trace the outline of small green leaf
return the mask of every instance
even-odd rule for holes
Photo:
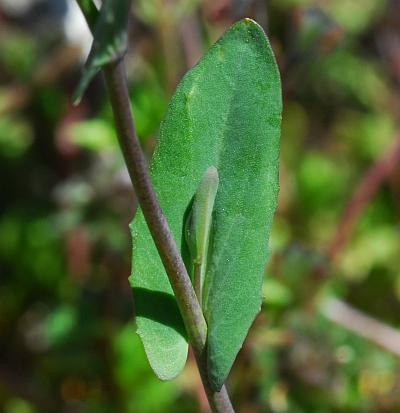
[[[73,102],[76,106],[80,101],[87,87],[92,79],[104,65],[115,61],[123,56],[127,49],[127,25],[131,0],[103,0],[99,15],[96,22],[94,32],[94,41],[89,55],[79,84],[74,94]]]
[[[219,182],[218,171],[214,166],[210,166],[205,172],[200,182],[199,187],[195,195],[192,207],[189,216],[186,221],[186,226],[185,237],[190,252],[191,264],[189,271],[192,276],[192,280],[198,300],[202,305],[202,292],[204,283],[210,240],[210,235],[215,198],[217,193]]]
[[[281,94],[279,74],[272,50],[261,27],[248,18],[232,26],[183,79],[171,101],[167,114],[160,131],[160,137],[151,164],[151,176],[160,203],[185,262],[189,263],[187,246],[183,239],[186,216],[205,171],[212,165],[216,166],[219,177],[219,184],[214,206],[213,221],[210,237],[213,241],[209,254],[204,286],[203,306],[208,328],[208,366],[211,383],[217,390],[223,384],[251,324],[260,308],[262,299],[262,279],[268,253],[267,244],[278,191],[278,168],[281,113]],[[151,365],[158,376],[165,379],[172,378],[183,368],[187,355],[187,344],[172,290],[140,210],[132,225],[133,245],[133,273],[130,279],[136,300],[137,327]]]

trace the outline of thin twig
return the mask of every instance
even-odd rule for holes
[[[400,356],[400,331],[372,317],[365,314],[359,310],[354,308],[345,302],[335,298],[331,298],[322,304],[322,312],[324,316],[338,324],[355,333],[397,356]]]
[[[172,286],[195,356],[202,381],[211,409],[217,413],[234,413],[225,385],[218,393],[211,388],[208,377],[206,352],[207,326],[201,308],[197,299],[187,271],[157,199],[151,183],[146,161],[137,136],[131,111],[125,70],[122,58],[115,62],[109,64],[103,68],[107,88],[114,116],[119,142],[131,180],[144,216]],[[83,13],[86,9],[82,8]]]
[[[326,249],[326,254],[330,260],[334,260],[345,244],[350,236],[354,226],[358,218],[368,203],[373,197],[379,189],[382,184],[394,171],[400,163],[400,133],[394,143],[366,172],[360,182],[344,210],[336,231]]]

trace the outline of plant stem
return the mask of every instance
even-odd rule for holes
[[[206,352],[207,326],[189,276],[155,194],[147,168],[147,163],[137,137],[131,112],[125,71],[122,60],[104,66],[104,73],[109,96],[114,115],[119,141],[132,182],[146,221],[172,286],[196,359],[204,387],[211,407],[214,412],[234,412],[225,386],[218,392],[212,390],[208,380]]]
[[[207,335],[207,325],[187,271],[155,194],[150,178],[145,157],[143,153],[137,136],[131,111],[125,70],[122,58],[103,67],[106,84],[114,116],[119,142],[131,180],[144,216],[173,289],[195,356],[202,381],[212,411],[216,413],[233,413],[234,411],[225,386],[218,392],[212,389],[209,382],[207,370],[207,351],[206,347]],[[90,26],[93,29],[94,21],[93,16],[96,13],[92,2],[93,7],[88,6],[87,0],[77,0]]]

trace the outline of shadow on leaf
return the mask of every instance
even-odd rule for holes
[[[153,291],[143,288],[135,287],[133,288],[135,304],[135,314],[140,317],[147,318],[172,328],[175,330],[186,339],[187,335],[179,309],[175,299],[173,295],[157,291]]]

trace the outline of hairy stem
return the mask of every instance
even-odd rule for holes
[[[150,178],[145,157],[141,149],[135,128],[130,106],[126,76],[123,59],[106,65],[103,69],[107,88],[114,116],[119,142],[131,180],[148,226],[170,281],[193,349],[204,388],[212,410],[217,413],[230,413],[234,411],[227,392],[225,386],[218,392],[212,389],[208,380],[206,350],[207,326],[188,273],[176,245],[167,222],[156,197]],[[91,28],[93,27],[93,7],[88,7],[87,1],[77,0]]]

